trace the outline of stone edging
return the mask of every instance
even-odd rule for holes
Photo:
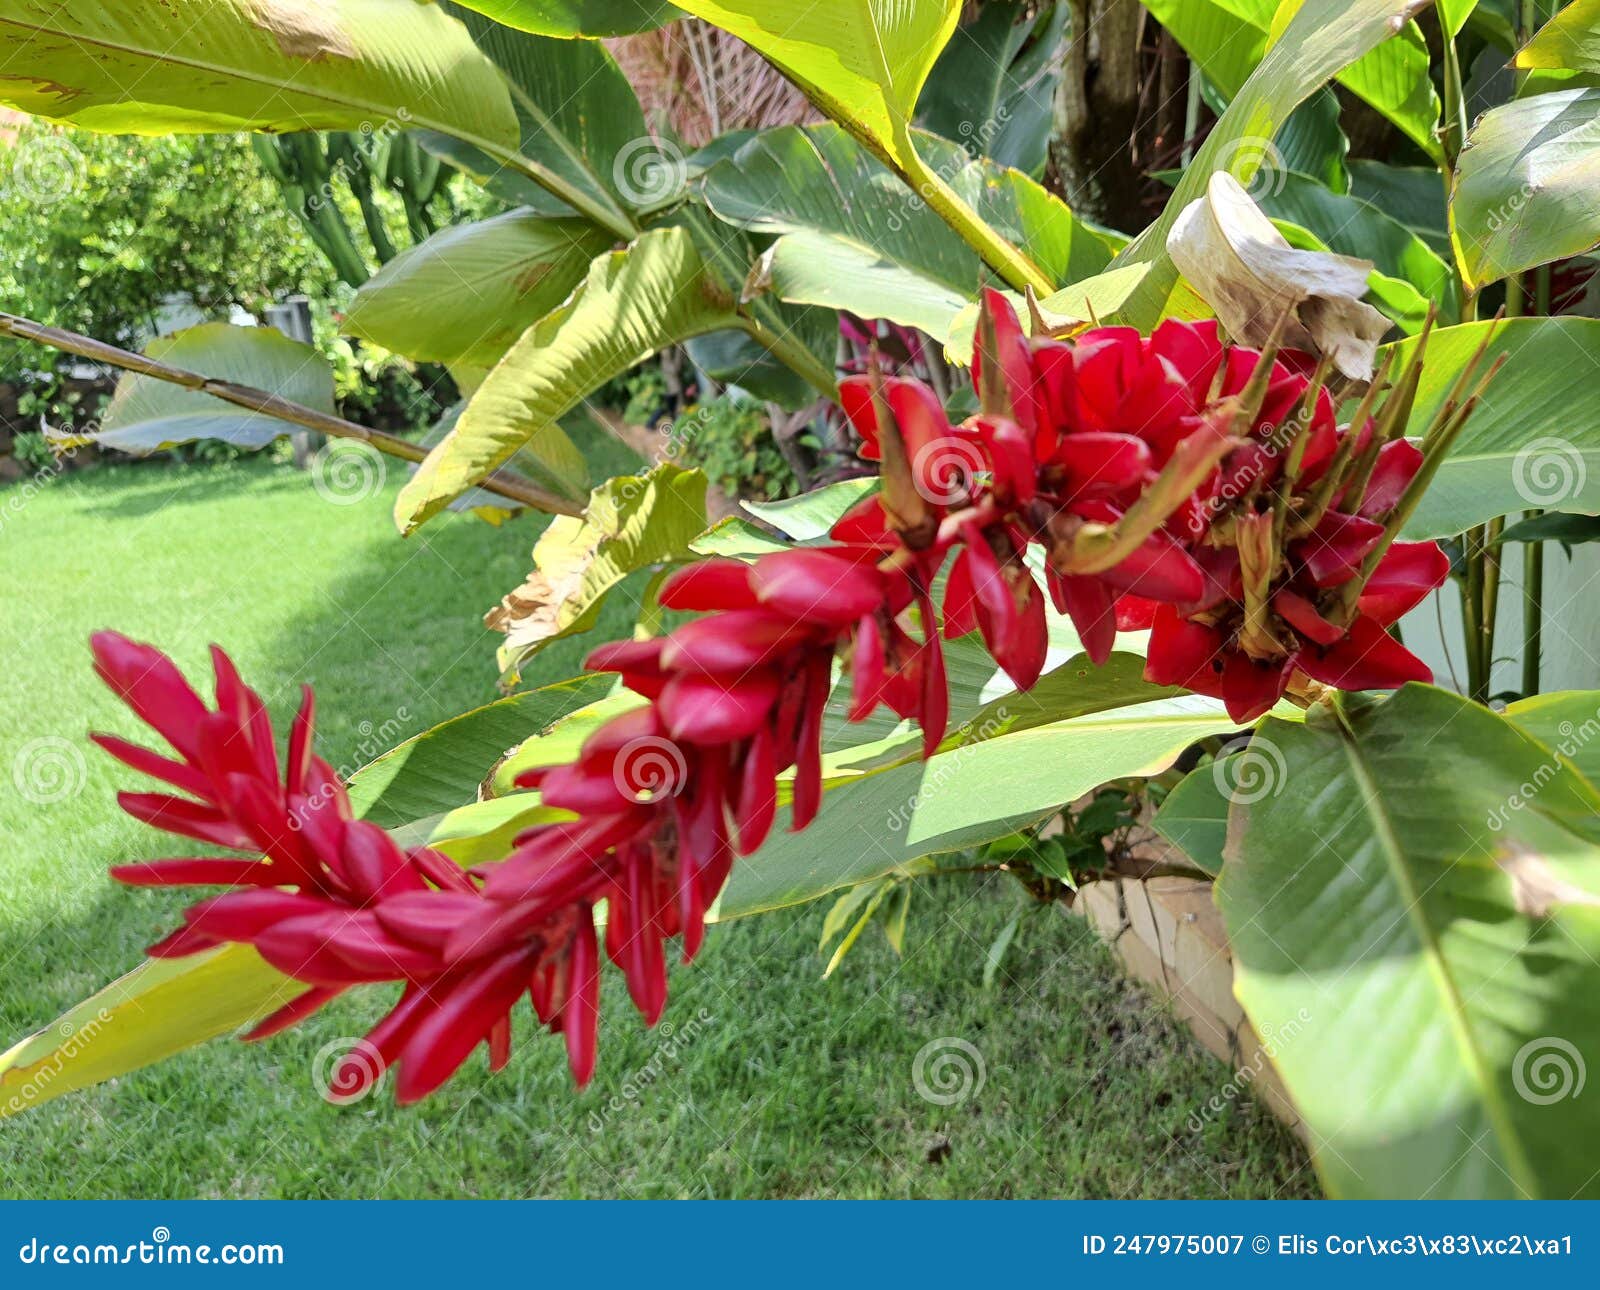
[[[1113,949],[1127,972],[1167,1002],[1203,1046],[1237,1072],[1239,1083],[1305,1141],[1307,1132],[1262,1043],[1233,995],[1233,963],[1220,913],[1214,904],[1211,883],[1183,877],[1162,876],[1147,879],[1113,878],[1083,886],[1071,908]]]

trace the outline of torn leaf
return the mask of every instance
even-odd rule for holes
[[[557,517],[534,545],[534,569],[527,579],[486,615],[485,625],[508,636],[500,651],[503,687],[515,684],[518,667],[552,642],[589,630],[596,624],[606,598],[631,575],[693,558],[689,545],[707,529],[705,476],[700,472],[662,463],[643,476],[618,476],[594,491],[583,518]]]
[[[1248,345],[1264,344],[1280,317],[1292,315],[1284,344],[1330,357],[1338,371],[1354,381],[1372,378],[1377,345],[1392,325],[1385,316],[1362,300],[1374,265],[1368,261],[1330,253],[1294,249],[1230,173],[1219,172],[1211,177],[1206,196],[1191,203],[1180,215],[1168,240],[1168,251],[1179,270],[1214,309],[1223,326],[1237,340]]]

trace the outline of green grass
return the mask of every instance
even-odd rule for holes
[[[560,1043],[520,1025],[512,1067],[491,1079],[479,1054],[453,1084],[422,1107],[398,1111],[384,1095],[336,1109],[316,1097],[311,1073],[324,1046],[363,1032],[385,1006],[381,993],[341,1001],[295,1032],[255,1048],[226,1040],[0,1123],[0,1194],[12,1197],[365,1196],[1258,1196],[1306,1194],[1313,1184],[1300,1151],[1267,1113],[1243,1099],[1196,1131],[1189,1123],[1228,1075],[1115,971],[1107,953],[1076,921],[1047,914],[1028,920],[993,990],[981,986],[983,953],[1015,906],[1012,888],[949,878],[917,895],[903,961],[872,931],[831,981],[820,982],[820,905],[713,928],[700,961],[675,971],[666,1032],[644,1032],[613,973],[607,983],[600,1075],[583,1096],[570,1090]],[[530,517],[498,530],[451,515],[402,543],[387,519],[394,485],[359,506],[324,502],[302,474],[258,462],[224,467],[118,468],[61,478],[30,499],[0,490],[0,837],[0,1049],[137,962],[142,946],[173,924],[182,896],[115,889],[103,874],[107,863],[169,853],[169,841],[120,815],[112,795],[133,778],[83,742],[88,728],[139,731],[90,674],[86,635],[104,625],[162,644],[188,669],[201,668],[208,640],[226,645],[281,719],[304,681],[319,687],[324,753],[336,764],[360,764],[376,731],[397,720],[407,734],[492,697],[494,637],[481,627],[481,613],[522,578],[538,524]],[[982,1064],[983,1084],[951,1106],[923,1099],[912,1072],[927,1044],[970,1043]],[[67,792],[40,806],[22,800],[12,776],[44,769],[40,750],[66,758]],[[583,644],[550,651],[547,676],[574,668]]]

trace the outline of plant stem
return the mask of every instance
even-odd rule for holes
[[[749,315],[741,312],[740,321],[746,333],[776,358],[809,383],[824,397],[835,402],[838,398],[838,386],[834,372],[823,365],[810,350],[787,333],[775,331]]]
[[[1524,642],[1522,684],[1521,688],[1524,698],[1539,693],[1541,680],[1543,562],[1544,542],[1530,541],[1524,547],[1523,591],[1524,601]],[[1529,511],[1525,516],[1530,519],[1540,515],[1539,511]]]
[[[1467,668],[1469,697],[1482,703],[1487,697],[1487,681],[1482,659],[1483,586],[1484,570],[1482,555],[1483,530],[1481,526],[1469,530],[1464,539],[1463,633]]]
[[[84,336],[0,312],[0,334],[37,343],[217,398],[231,404],[334,437],[359,441],[384,454],[415,463],[425,460],[428,450],[405,439],[324,413],[262,390],[204,376]],[[497,472],[479,483],[482,489],[547,513],[581,516],[584,508],[519,476]]]
[[[921,199],[977,253],[983,261],[1019,292],[1030,287],[1043,297],[1056,291],[1055,284],[1031,259],[988,224],[917,153],[908,134],[900,142],[903,176]]]
[[[1492,670],[1494,665],[1497,617],[1502,568],[1499,540],[1504,528],[1504,517],[1497,517],[1487,523],[1482,554],[1483,576],[1482,615],[1481,628],[1485,695],[1479,702],[1486,702],[1492,681]]]

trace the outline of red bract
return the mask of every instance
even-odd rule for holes
[[[97,671],[173,748],[171,757],[98,735],[105,750],[177,791],[122,795],[122,805],[141,821],[254,858],[159,860],[113,870],[126,883],[231,887],[195,905],[151,954],[170,958],[243,942],[307,989],[248,1036],[257,1039],[300,1021],[353,984],[398,982],[398,1001],[332,1082],[349,1096],[398,1063],[397,1097],[408,1102],[439,1088],[481,1041],[496,1069],[510,1057],[510,1015],[525,994],[540,1025],[562,1034],[579,1085],[594,1072],[601,952],[621,970],[638,1011],[653,1025],[666,1006],[668,941],[692,960],[736,858],[759,849],[778,821],[779,777],[792,770],[790,827],[803,830],[822,803],[824,716],[839,664],[853,722],[883,706],[921,725],[925,757],[940,748],[950,716],[942,640],[976,631],[1018,688],[1035,684],[1047,656],[1046,596],[1073,621],[1095,662],[1109,656],[1118,630],[1151,629],[1147,677],[1221,698],[1241,723],[1271,708],[1298,673],[1331,687],[1389,687],[1427,673],[1384,629],[1442,581],[1449,567],[1435,543],[1395,543],[1428,457],[1399,438],[1401,414],[1364,401],[1353,434],[1333,425],[1331,398],[1307,363],[1225,345],[1212,324],[1165,323],[1148,339],[1126,328],[1098,328],[1070,340],[1028,339],[1003,296],[986,293],[979,332],[979,415],[953,426],[927,386],[869,375],[844,381],[844,407],[871,455],[882,461],[882,492],[854,506],[832,530],[833,545],[697,563],[665,580],[661,605],[706,615],[660,639],[601,646],[587,666],[615,674],[640,703],[592,733],[572,762],[525,771],[516,782],[572,817],[528,830],[504,859],[466,872],[429,847],[407,849],[354,814],[340,777],[311,751],[313,705],[308,692],[280,763],[264,706],[218,650],[214,707],[201,700],[164,655],[108,632],[93,639]],[[1470,399],[1428,436],[1434,452],[1472,409]],[[946,570],[941,620],[932,589]]]

